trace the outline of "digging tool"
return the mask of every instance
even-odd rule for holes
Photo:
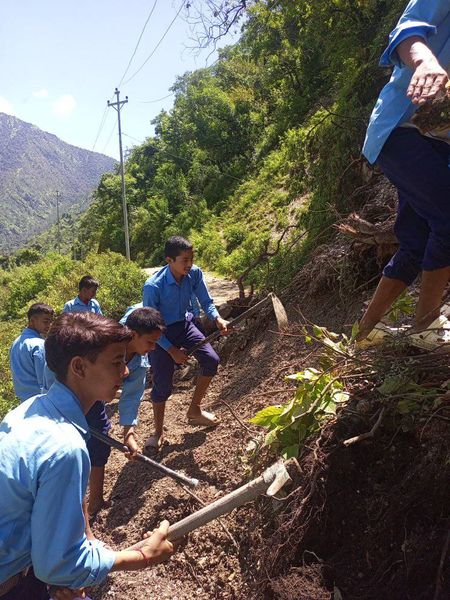
[[[137,453],[134,458],[134,459],[162,472],[166,475],[179,482],[191,487],[195,487],[200,483],[197,479],[188,477],[181,473],[175,471],[158,462],[147,457],[141,453]],[[115,448],[124,453],[129,453],[130,451],[128,447],[117,440],[96,430],[95,428],[89,427],[90,434],[94,437],[111,447]]]
[[[235,318],[228,322],[228,326],[233,327],[251,315],[257,312],[267,304],[272,303],[279,330],[282,331],[288,327],[288,319],[287,314],[283,305],[277,296],[273,293],[269,293],[267,297],[257,303]],[[189,357],[205,344],[215,340],[221,336],[221,331],[217,330],[210,334],[203,340],[195,345],[186,352]]]
[[[234,491],[174,524],[169,527],[168,537],[169,541],[174,541],[180,539],[196,529],[225,514],[229,513],[234,509],[239,507],[248,502],[252,501],[263,493],[272,498],[285,484],[292,480],[287,469],[297,462],[292,459],[286,462],[280,460],[264,471],[262,475]],[[136,549],[141,548],[144,544],[146,540],[142,540],[128,549]]]

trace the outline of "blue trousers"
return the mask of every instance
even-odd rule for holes
[[[173,376],[175,364],[169,353],[157,344],[155,350],[151,353],[150,357],[152,369],[153,385],[151,396],[153,402],[164,402],[169,398],[172,392],[173,384]],[[199,330],[193,322],[189,319],[184,321],[174,323],[168,326],[166,330],[165,335],[174,346],[188,350],[206,337]],[[207,376],[214,376],[217,372],[219,361],[219,357],[210,344],[206,344],[193,354],[200,364],[200,374]]]
[[[383,273],[386,277],[398,279],[410,286],[421,270],[430,271],[450,266],[450,143],[422,136],[417,129],[399,127],[393,131],[384,146],[379,156],[378,163],[385,175],[398,189],[398,212],[394,230],[400,243],[400,248],[385,268]]]

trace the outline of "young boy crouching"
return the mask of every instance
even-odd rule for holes
[[[50,329],[45,343],[46,359],[57,379],[48,392],[29,399],[7,414],[0,426],[0,591],[3,600],[32,600],[48,598],[47,585],[75,589],[100,584],[110,571],[142,569],[167,559],[173,553],[173,545],[166,539],[168,523],[164,522],[146,541],[141,550],[125,550],[116,552],[86,538],[82,505],[88,483],[90,464],[86,443],[89,436],[85,415],[97,399],[107,402],[112,401],[127,372],[125,361],[126,348],[132,337],[128,329],[108,318],[90,313],[68,313],[57,318]]]

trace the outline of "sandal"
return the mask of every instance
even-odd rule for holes
[[[214,414],[202,410],[200,415],[192,417],[188,417],[188,423],[194,426],[215,427],[220,424],[220,419]]]

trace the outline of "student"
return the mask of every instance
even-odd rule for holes
[[[166,540],[168,523],[164,522],[146,541],[141,550],[125,550],[117,552],[86,538],[82,504],[89,476],[90,462],[85,443],[89,436],[85,415],[97,399],[110,403],[127,373],[125,360],[126,347],[132,336],[128,329],[106,317],[89,313],[61,314],[53,323],[44,345],[49,366],[56,374],[57,380],[46,394],[31,398],[7,414],[0,426],[0,591],[3,600],[41,600],[48,598],[46,584],[76,590],[101,583],[110,571],[143,569],[167,559],[173,553],[173,545]]]
[[[44,338],[56,314],[52,307],[44,303],[34,303],[29,309],[27,314],[28,320],[28,325],[12,344],[10,351],[10,364],[15,394],[22,401],[41,393],[44,385],[45,356],[44,345]]]
[[[132,453],[140,450],[134,435],[134,427],[137,423],[137,417],[138,411],[145,387],[146,372],[148,367],[147,353],[152,351],[165,328],[160,312],[150,308],[137,308],[126,318],[126,324],[131,333],[132,337],[127,346],[125,359],[128,373],[123,382],[119,405],[120,424],[124,426],[124,442],[129,448]],[[110,447],[91,436],[87,444],[92,466],[89,484],[89,499],[88,510],[91,515],[108,506],[103,496],[104,478],[105,469],[110,453]],[[111,427],[103,402],[97,401],[86,415],[87,424],[106,434]]]
[[[82,277],[79,283],[79,292],[78,296],[71,300],[70,300],[64,305],[63,312],[92,312],[98,314],[102,314],[100,306],[98,302],[95,298],[99,286],[99,282],[90,275],[87,275]]]
[[[389,38],[389,44],[381,58],[380,65],[394,67],[391,79],[381,92],[370,119],[363,151],[370,163],[376,162],[389,180],[397,187],[399,200],[395,230],[401,247],[385,268],[380,282],[368,308],[360,323],[358,340],[365,339],[402,291],[422,272],[421,287],[415,318],[415,329],[419,332],[429,328],[449,327],[448,321],[440,314],[443,292],[450,278],[450,131],[441,129],[424,135],[411,123],[411,118],[418,107],[434,98],[447,85],[450,66],[450,6],[448,0],[411,0]]]
[[[145,282],[143,290],[143,304],[160,311],[166,324],[166,332],[158,342],[151,356],[153,379],[152,397],[155,426],[155,431],[144,446],[158,450],[164,442],[163,431],[165,404],[171,394],[174,365],[186,363],[188,356],[181,348],[189,349],[205,337],[193,323],[191,313],[186,314],[190,305],[192,293],[196,296],[205,313],[210,320],[214,321],[223,334],[227,333],[228,322],[221,318],[208,291],[202,270],[193,264],[194,253],[192,244],[182,237],[173,236],[165,244],[166,260],[168,264]],[[205,426],[215,426],[220,422],[215,414],[201,410],[201,404],[212,378],[216,374],[219,362],[219,358],[209,343],[197,350],[195,356],[200,364],[200,373],[187,414],[189,424]]]

